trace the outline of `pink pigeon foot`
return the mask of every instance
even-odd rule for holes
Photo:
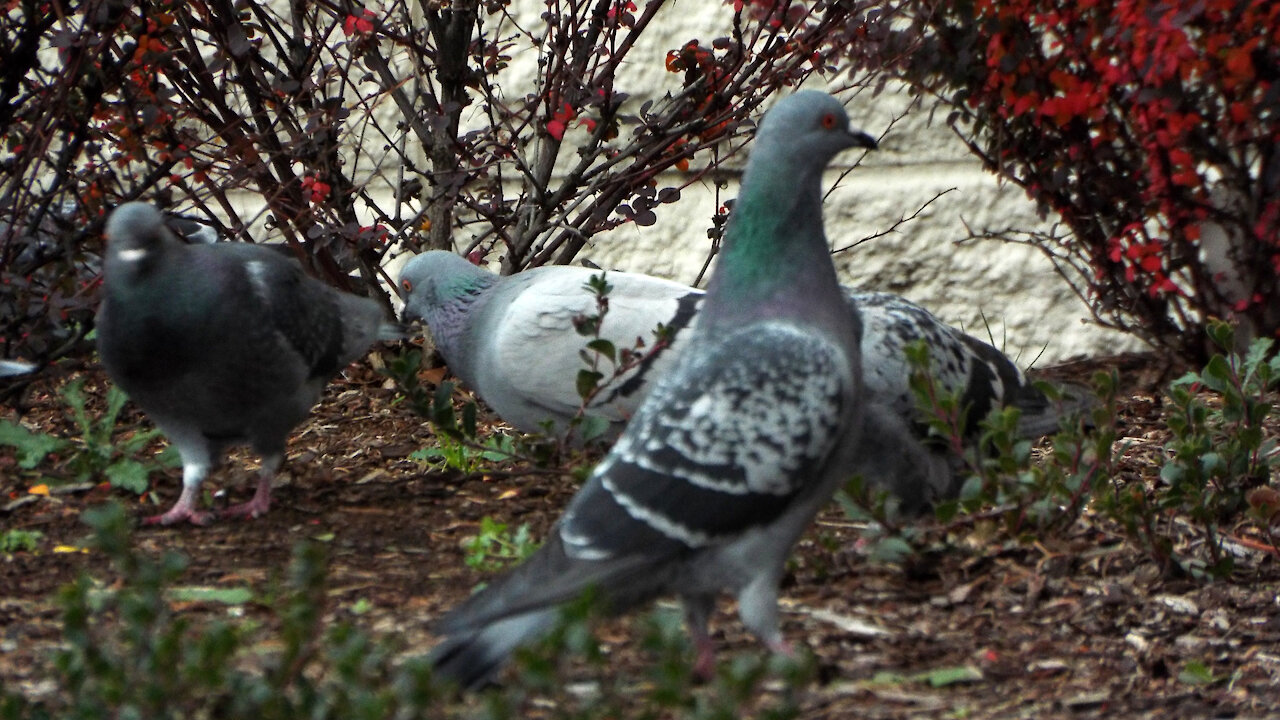
[[[790,659],[795,659],[797,655],[794,645],[790,641],[779,638],[766,644],[772,652]]]
[[[196,510],[195,505],[197,494],[196,488],[184,485],[183,491],[179,499],[170,510],[162,514],[144,518],[142,522],[143,525],[170,525],[184,521],[199,526],[207,525],[215,518],[213,513]]]
[[[270,475],[260,475],[256,492],[254,496],[250,501],[240,504],[231,506],[221,511],[220,517],[257,518],[263,516],[268,512],[270,505],[271,479]]]
[[[715,658],[715,644],[706,633],[693,637],[695,645],[695,659],[692,669],[693,677],[700,682],[710,682],[715,676],[716,665]]]
[[[706,682],[714,678],[716,669],[715,656],[716,648],[708,629],[709,617],[714,606],[714,596],[700,595],[684,598],[685,623],[695,650],[695,659],[691,669],[695,681]]]

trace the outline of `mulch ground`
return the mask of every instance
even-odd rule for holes
[[[1280,718],[1280,564],[1246,523],[1228,529],[1237,569],[1227,581],[1168,577],[1114,525],[1088,512],[1066,531],[1035,540],[1013,541],[989,523],[920,523],[941,550],[905,567],[871,562],[857,525],[832,505],[802,541],[783,587],[784,633],[818,658],[818,679],[801,694],[802,718]],[[355,365],[330,386],[309,421],[293,435],[285,473],[278,479],[270,514],[255,521],[221,521],[209,527],[138,528],[134,540],[143,552],[179,551],[191,561],[181,583],[192,586],[265,588],[283,572],[295,541],[316,538],[329,548],[328,612],[377,633],[393,633],[423,653],[433,644],[429,624],[485,576],[465,565],[461,544],[487,515],[542,536],[576,488],[570,475],[438,472],[408,458],[411,453],[436,442],[427,424],[397,401],[397,391],[367,365]],[[66,485],[66,465],[53,458],[35,471],[19,470],[11,448],[0,448],[0,528],[41,532],[35,552],[0,553],[0,683],[9,691],[44,698],[60,691],[48,659],[61,640],[61,621],[52,595],[85,570],[109,584],[113,570],[99,554],[79,551],[90,534],[79,515],[114,496],[139,516],[161,512],[178,496],[180,470],[153,477],[151,492],[141,497],[100,484]],[[1116,367],[1122,374],[1122,468],[1127,477],[1154,479],[1166,435],[1157,388],[1169,375],[1142,355],[1048,368],[1057,379],[1086,380],[1096,369]],[[83,376],[92,409],[101,409],[107,385],[100,370],[89,366],[47,370],[0,411],[1,416],[58,437],[79,436],[60,393],[67,381]],[[256,459],[237,452],[206,484],[239,502],[251,495]],[[727,601],[714,623],[723,658],[765,651],[742,630]],[[638,672],[637,639],[624,621],[603,638],[617,673]],[[1204,539],[1192,523],[1170,519],[1179,548],[1192,551]],[[971,679],[934,688],[921,678],[945,668],[970,668]],[[140,413],[127,405],[116,432],[126,434],[151,427]],[[180,608],[194,617],[226,614],[217,604],[185,603]],[[1197,682],[1185,671],[1207,668],[1207,681]],[[49,494],[30,493],[46,483]]]

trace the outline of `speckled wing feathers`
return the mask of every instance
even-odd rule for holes
[[[689,546],[705,546],[775,519],[807,485],[813,471],[824,463],[840,436],[844,394],[854,379],[841,371],[840,350],[826,339],[791,326],[770,323],[748,327],[721,342],[715,350],[690,359],[654,389],[652,398],[633,419],[634,429],[625,434],[596,474],[605,488],[630,516]],[[591,540],[593,548],[622,552],[634,550],[613,531]],[[591,515],[576,503],[569,509],[574,518]],[[587,537],[573,523],[566,523],[566,530]]]

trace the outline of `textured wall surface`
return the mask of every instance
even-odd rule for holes
[[[919,217],[835,257],[845,282],[861,288],[897,292],[922,304],[943,319],[999,346],[1024,364],[1041,363],[1140,348],[1139,341],[1094,325],[1087,308],[1035,249],[987,240],[962,242],[971,229],[1000,228],[1045,229],[1055,218],[1041,220],[1021,190],[989,175],[944,124],[945,111],[932,116],[928,107],[908,112],[912,98],[899,87],[879,95],[843,93],[854,125],[883,138],[881,150],[867,154],[858,168],[842,176],[859,154],[847,152],[828,175],[827,233],[837,249],[886,230],[943,192]],[[706,260],[710,245],[706,233],[717,205],[716,189],[708,182],[685,189],[678,204],[660,206],[658,224],[648,227],[627,226],[596,236],[583,255],[604,268],[650,273],[692,284]],[[680,2],[663,11],[630,55],[619,85],[637,105],[650,97],[659,96],[679,80],[662,65],[667,52],[694,38],[707,44],[730,29],[731,7],[718,2]],[[505,80],[505,88],[531,87],[538,53],[530,49],[513,55],[513,71]],[[545,6],[536,0],[519,0],[513,4],[532,27]],[[736,195],[736,174],[718,196],[721,201]],[[659,186],[682,184],[677,176],[659,177]],[[835,86],[846,78],[825,78]],[[827,89],[820,78],[812,86]]]

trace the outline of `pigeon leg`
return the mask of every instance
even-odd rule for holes
[[[695,649],[695,659],[692,670],[695,678],[706,683],[715,677],[715,645],[708,632],[709,618],[714,606],[715,596],[706,594],[683,597],[685,623]]]
[[[143,520],[143,525],[169,525],[185,521],[198,525],[206,525],[214,518],[213,514],[197,510],[195,506],[198,500],[200,486],[208,472],[209,465],[200,463],[183,463],[183,490],[178,500],[171,509],[163,514],[148,517]]]
[[[249,501],[245,503],[228,507],[219,514],[222,517],[258,518],[266,514],[269,509],[272,480],[283,461],[283,454],[271,454],[264,457],[258,480],[257,488],[254,497]]]
[[[744,625],[772,652],[789,657],[795,657],[795,651],[791,644],[785,640],[780,631],[777,602],[777,579],[766,574],[757,578],[743,589],[738,596],[738,611]]]

